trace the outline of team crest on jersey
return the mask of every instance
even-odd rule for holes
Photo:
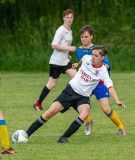
[[[95,75],[97,76],[99,73],[98,69],[97,71],[96,69]]]

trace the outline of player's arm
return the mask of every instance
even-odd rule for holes
[[[60,50],[64,50],[72,52],[75,52],[76,48],[75,46],[62,46],[58,44],[54,45],[52,45],[52,49]]]
[[[115,87],[111,87],[110,89],[109,87],[109,91],[116,102],[118,106],[123,107],[121,108],[126,108],[125,104],[123,102],[119,101],[118,95],[117,94],[114,88]]]
[[[75,52],[76,48],[75,46],[67,46],[69,45],[65,46],[60,45],[61,43],[62,38],[63,40],[63,35],[64,31],[58,29],[55,34],[54,37],[53,41],[52,42],[52,49],[61,50],[73,52]]]
[[[70,55],[68,55],[68,59],[71,60],[72,58],[72,56]]]
[[[72,68],[75,69],[78,67],[80,67],[82,63],[82,60],[81,60],[77,63],[72,64]]]
[[[102,75],[102,76],[104,83],[108,89],[110,93],[116,102],[118,106],[123,107],[121,108],[126,108],[126,107],[124,103],[120,101],[119,100],[117,93],[114,88],[113,85],[113,83],[109,76],[107,72],[107,69]]]

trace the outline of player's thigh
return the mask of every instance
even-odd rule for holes
[[[90,105],[88,104],[83,104],[77,107],[77,111],[79,112],[79,116],[81,120],[85,121],[85,120],[89,114],[90,110]]]
[[[107,98],[102,98],[99,100],[101,108],[104,113],[109,114],[111,109],[109,105],[109,99]]]
[[[68,74],[71,79],[75,76],[76,72],[77,72],[76,69],[68,69],[67,71],[66,69],[66,74]]]
[[[110,96],[109,92],[107,88],[104,84],[102,84],[98,85],[93,91],[94,96],[95,95],[97,100],[99,100],[103,98],[109,98]]]
[[[50,107],[42,116],[45,120],[49,120],[51,118],[56,114],[62,110],[63,110],[63,107],[60,102],[56,101],[50,106]]]

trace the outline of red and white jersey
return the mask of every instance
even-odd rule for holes
[[[62,26],[57,29],[53,40],[52,43],[52,45],[70,46],[71,46],[72,40],[73,39],[72,35],[72,31],[67,29],[66,26],[65,28],[63,24]],[[69,60],[68,55],[69,51],[63,50],[57,50],[55,48],[50,59],[49,64],[53,64],[62,66],[66,66],[68,64]]]
[[[108,74],[108,72],[106,68],[103,64],[98,68],[94,67],[92,64],[92,56],[90,55],[86,55],[82,58],[82,62],[81,66],[75,76],[69,83],[75,92],[84,96],[89,97],[91,94],[93,90],[96,87],[100,80],[102,80],[107,88],[109,88],[113,86],[113,83]]]

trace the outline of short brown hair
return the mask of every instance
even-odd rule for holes
[[[81,36],[86,30],[90,35],[93,35],[94,29],[93,31],[93,27],[89,25],[86,25],[82,27],[79,32]]]
[[[74,13],[73,10],[69,9],[65,10],[63,13],[63,17],[64,17],[69,14],[71,13],[71,15],[72,13],[74,17]]]
[[[108,54],[108,52],[106,48],[102,45],[97,45],[93,47],[92,50],[92,51],[95,50],[99,50],[99,52],[101,56],[106,56],[104,55]]]

